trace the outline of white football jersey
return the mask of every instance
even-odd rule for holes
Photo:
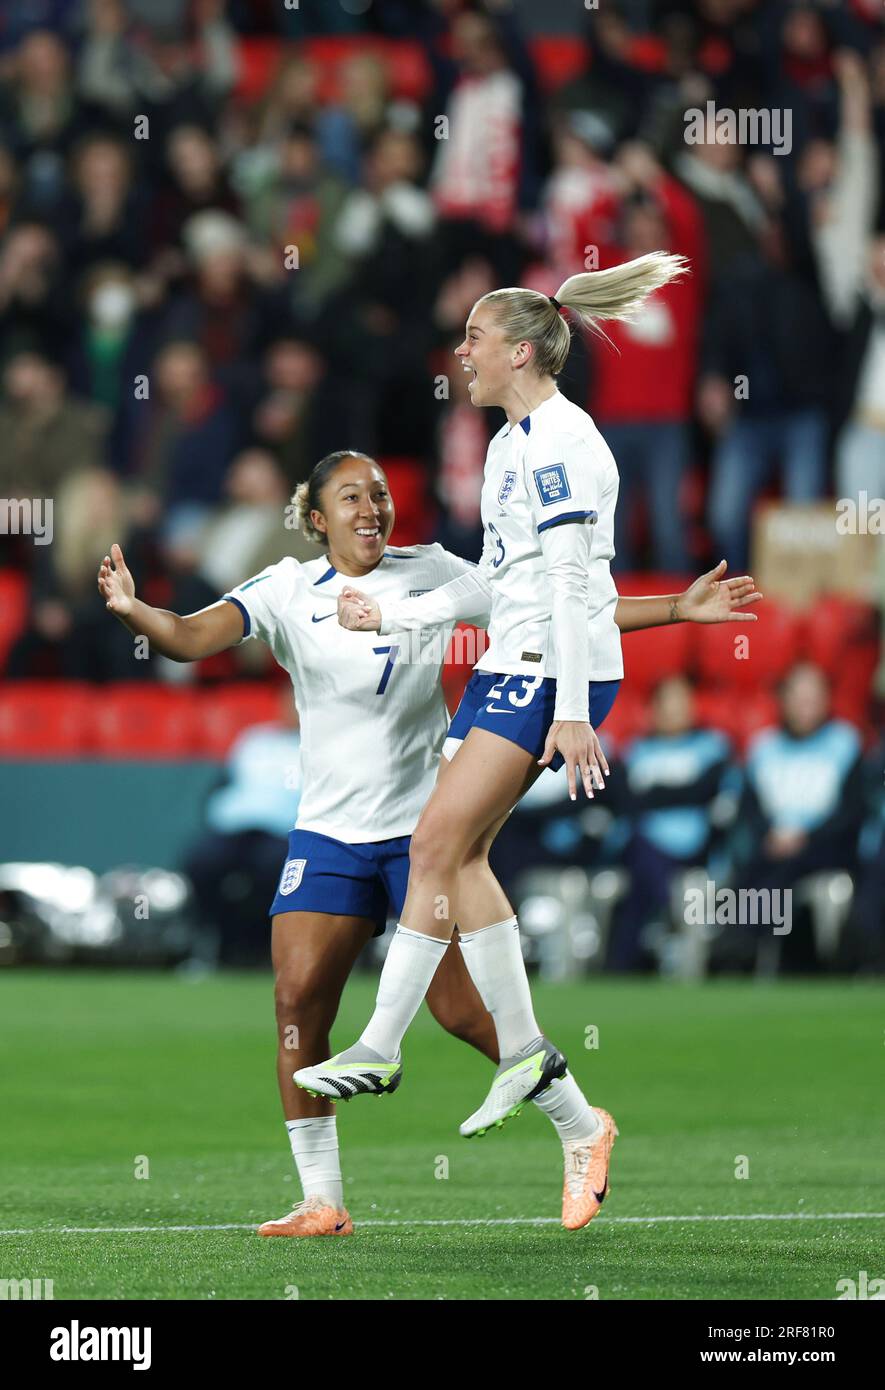
[[[553,597],[539,538],[544,529],[570,518],[593,526],[589,571],[590,679],[599,682],[623,677],[620,634],[614,618],[618,597],[609,566],[614,554],[614,515],[619,483],[615,460],[589,414],[557,392],[516,425],[505,425],[490,443],[486,460],[481,505],[484,534],[482,571],[493,589],[488,647],[476,669],[499,673],[555,677],[557,673],[551,626]]]
[[[289,556],[224,595],[242,610],[246,637],[262,638],[291,677],[301,722],[301,797],[295,826],[350,843],[366,843],[411,834],[434,785],[439,756],[449,722],[440,682],[441,668],[452,627],[389,636],[345,630],[337,622],[337,595],[348,585],[368,591],[381,603],[418,596],[471,570],[475,567],[435,545],[388,547],[377,567],[362,579],[341,575],[324,556],[302,564]]]

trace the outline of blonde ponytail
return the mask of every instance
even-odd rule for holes
[[[690,267],[685,257],[658,251],[604,270],[577,274],[568,278],[552,298],[535,290],[508,288],[488,292],[477,302],[494,307],[497,322],[509,344],[531,341],[534,351],[533,360],[537,374],[556,376],[564,369],[572,341],[569,326],[559,308],[572,311],[586,328],[600,336],[607,337],[600,325],[605,320],[629,319],[635,315],[648,295],[664,285],[687,274]]]
[[[572,310],[590,331],[600,332],[599,323],[608,320],[628,320],[636,314],[649,294],[688,273],[689,264],[685,257],[657,251],[604,270],[573,275],[565,281],[555,295],[562,307]]]

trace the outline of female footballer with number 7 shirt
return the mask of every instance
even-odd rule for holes
[[[330,1101],[310,1097],[292,1083],[292,1064],[326,1057],[341,992],[363,946],[384,928],[389,905],[400,914],[408,873],[409,836],[432,787],[448,723],[439,678],[448,632],[438,627],[409,663],[404,644],[343,630],[335,621],[338,596],[353,581],[369,577],[385,604],[443,585],[474,567],[438,546],[389,547],[395,512],[384,473],[370,457],[346,449],[322,459],[292,499],[303,530],[326,547],[327,554],[302,565],[290,557],[233,589],[225,600],[187,618],[153,608],[136,599],[134,582],[118,545],[100,566],[98,585],[107,607],[135,634],[148,634],[152,649],[180,661],[196,661],[251,637],[264,640],[292,678],[301,715],[303,795],[271,913],[278,1043],[277,1074],[288,1136],[304,1195],[288,1215],[260,1226],[262,1236],[349,1235],[353,1225],[344,1206],[336,1118]],[[620,599],[616,617],[626,631],[679,620],[705,622],[753,619],[737,609],[757,599],[750,577],[721,581],[722,565],[678,596]],[[467,973],[457,945],[450,947],[427,995],[429,1008],[443,1027],[498,1062],[495,1028]],[[567,1146],[571,1130],[559,1120],[560,1098],[548,1092],[538,1100]],[[478,610],[475,621],[484,626],[488,615]]]
[[[567,360],[571,333],[561,311],[568,308],[592,331],[604,320],[630,317],[651,292],[686,272],[684,258],[656,252],[607,270],[571,276],[554,296],[514,287],[490,292],[475,304],[456,355],[472,375],[469,390],[473,405],[503,407],[508,421],[489,444],[482,491],[483,557],[477,569],[422,597],[395,604],[358,593],[343,596],[339,609],[341,625],[389,632],[432,625],[490,607],[488,647],[451,723],[444,766],[411,839],[409,880],[405,904],[380,977],[375,1012],[356,1044],[324,1062],[295,1072],[297,1085],[333,1099],[393,1090],[402,1078],[401,1041],[451,944],[456,924],[463,961],[495,1025],[500,1061],[487,1099],[460,1127],[463,1136],[481,1135],[552,1089],[572,1141],[567,1150],[562,1224],[580,1228],[596,1215],[608,1190],[609,1159],[617,1129],[609,1112],[588,1105],[558,1048],[543,1035],[535,1018],[513,909],[488,865],[488,849],[505,818],[544,768],[565,765],[572,798],[580,780],[588,797],[603,787],[608,768],[595,730],[613,705],[624,670],[615,613],[618,597],[610,571],[618,477],[615,461],[589,415],[558,392],[556,378]]]

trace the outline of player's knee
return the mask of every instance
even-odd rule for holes
[[[435,872],[448,872],[457,867],[460,855],[454,854],[450,839],[444,832],[443,827],[429,821],[423,824],[420,821],[411,838],[409,853],[410,873],[417,875],[423,875]]]

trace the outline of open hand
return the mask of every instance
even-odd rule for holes
[[[753,578],[748,575],[724,579],[727,563],[723,558],[714,569],[697,578],[685,593],[680,596],[677,602],[679,616],[684,620],[699,623],[750,622],[758,620],[756,614],[736,611],[761,600],[763,595],[756,590]]]
[[[98,573],[98,589],[105,600],[107,609],[120,616],[125,616],[131,612],[135,595],[134,581],[126,566],[121,547],[115,543],[111,546],[110,556],[105,556]]]

